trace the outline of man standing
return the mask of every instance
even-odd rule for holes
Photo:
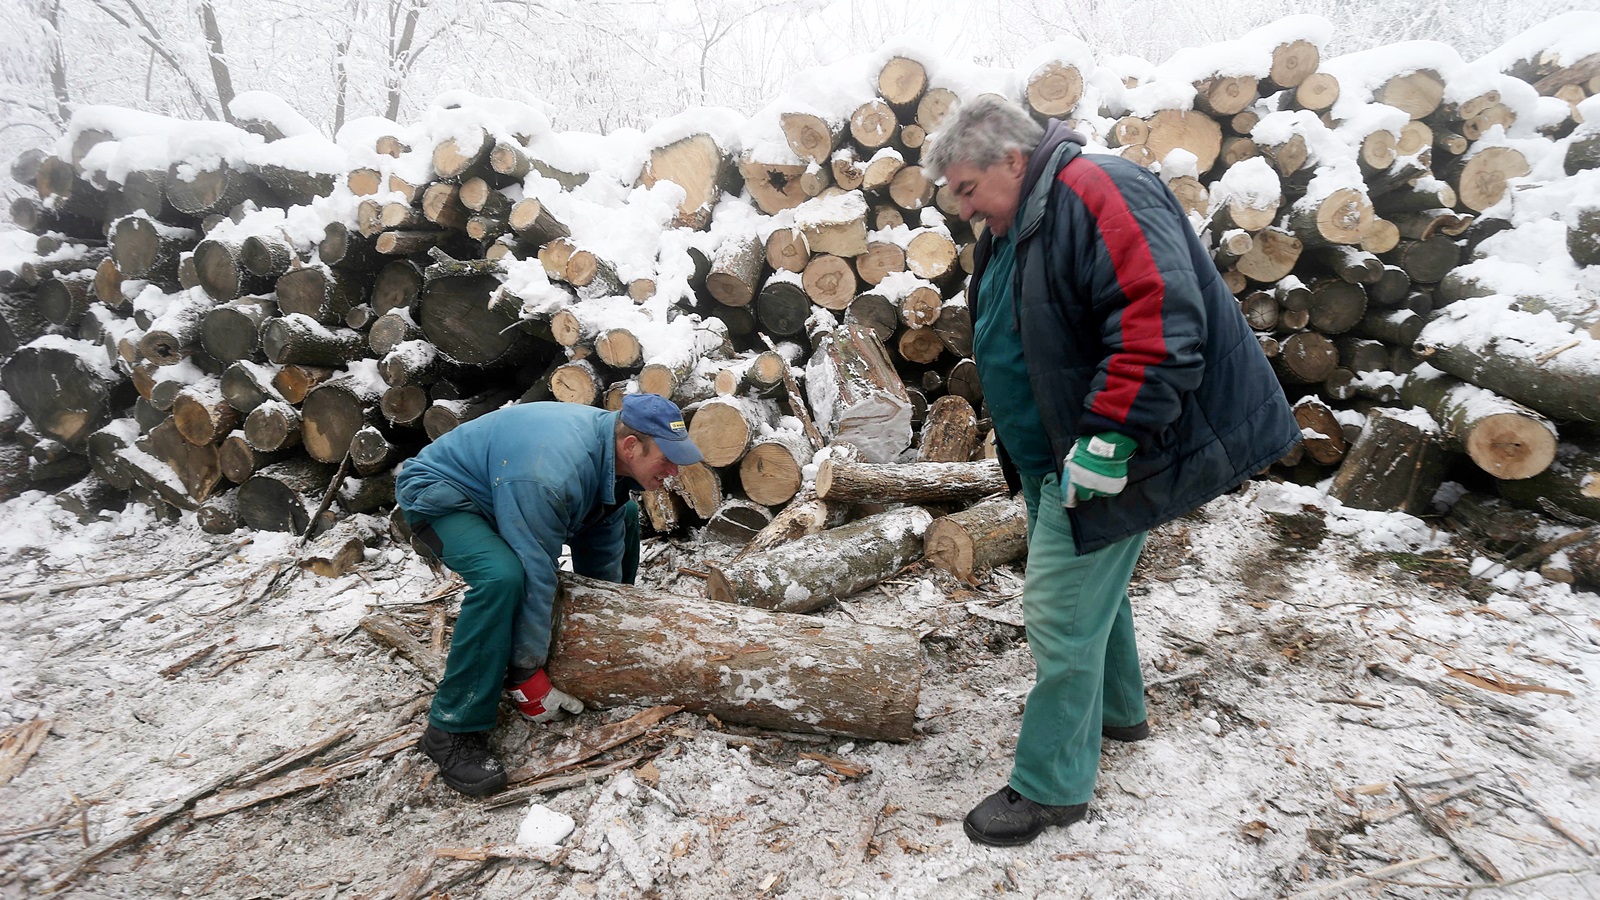
[[[553,687],[544,670],[549,650],[557,570],[563,544],[568,544],[576,573],[614,582],[632,583],[638,561],[638,507],[627,496],[631,489],[655,490],[681,467],[701,461],[675,405],[658,395],[627,395],[619,412],[557,402],[530,403],[497,410],[448,432],[403,466],[396,483],[397,500],[415,535],[468,584],[420,749],[439,765],[446,785],[474,797],[492,793],[506,785],[506,769],[488,748],[487,733],[494,727],[502,685],[521,714],[540,724],[583,709],[582,702]]]
[[[1082,820],[1096,780],[1101,737],[1137,742],[1148,734],[1128,585],[1147,531],[1235,487],[1288,452],[1300,436],[1283,392],[1249,327],[1175,198],[1153,174],[1118,156],[1084,154],[1084,138],[1054,119],[1043,128],[1018,106],[987,94],[958,109],[921,160],[930,177],[943,177],[959,201],[961,218],[985,220],[967,293],[974,318],[974,355],[1009,483],[1022,489],[1029,514],[1029,544],[1023,602],[1027,640],[1038,671],[1024,711],[1009,785],[974,807],[963,824],[971,840],[1000,847],[1028,843],[1047,827]]]

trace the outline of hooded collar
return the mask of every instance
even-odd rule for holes
[[[1044,137],[1031,155],[1022,182],[1023,195],[1019,200],[1017,217],[1014,227],[1016,241],[1020,242],[1039,226],[1048,205],[1047,200],[1056,173],[1082,150],[1087,138],[1058,119],[1050,119],[1046,124]]]

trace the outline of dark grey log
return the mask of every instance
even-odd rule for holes
[[[281,396],[271,383],[277,371],[275,367],[241,359],[233,363],[224,370],[220,380],[220,389],[226,401],[241,413],[246,415],[268,400],[283,400]]]
[[[229,362],[251,359],[259,355],[262,349],[261,338],[262,324],[279,313],[276,304],[270,297],[246,296],[227,303],[220,304],[207,310],[201,324],[200,335],[201,345],[209,355],[221,362]]]
[[[1326,337],[1315,332],[1299,332],[1280,339],[1280,352],[1271,362],[1282,378],[1296,384],[1316,384],[1325,380],[1337,366],[1338,356],[1332,342]]]
[[[312,318],[301,314],[292,314],[269,319],[262,327],[262,350],[268,361],[279,364],[338,367],[363,357],[366,351],[366,341],[360,333],[346,328],[328,329]]]
[[[227,213],[244,200],[253,200],[259,208],[278,205],[277,198],[255,174],[224,164],[208,171],[194,171],[193,166],[185,162],[174,162],[167,171],[165,187],[167,200],[180,212],[199,217]]]
[[[90,270],[62,274],[45,279],[38,287],[36,297],[38,309],[45,319],[54,324],[71,327],[77,325],[84,317],[93,298],[94,271]]]
[[[1384,261],[1404,269],[1413,282],[1436,283],[1461,262],[1461,252],[1454,239],[1442,233],[1420,241],[1403,241],[1393,250],[1383,256]]]
[[[797,282],[769,280],[761,289],[754,302],[754,314],[763,331],[775,338],[795,336],[804,333],[806,320],[811,314],[811,299]]]
[[[390,387],[385,391],[380,401],[380,410],[387,421],[396,426],[408,427],[419,425],[431,402],[426,390],[421,385],[411,384]]]
[[[537,354],[539,340],[519,326],[519,309],[515,301],[505,298],[490,301],[500,285],[499,279],[491,275],[470,275],[463,277],[443,277],[430,280],[416,303],[421,309],[412,311],[427,338],[451,361],[470,366],[497,367],[524,363]]]
[[[90,474],[55,495],[55,501],[62,509],[75,516],[82,525],[102,519],[104,513],[120,511],[124,509],[128,498],[126,490],[119,490],[97,476]]]
[[[421,292],[424,284],[423,266],[416,261],[404,259],[389,262],[380,270],[374,283],[370,303],[380,316],[394,309],[411,307]]]
[[[305,532],[322,496],[336,471],[336,467],[304,458],[295,458],[266,467],[247,480],[238,488],[240,516],[249,527],[259,530],[301,534]]]
[[[369,326],[367,338],[369,346],[380,358],[393,350],[401,343],[420,340],[424,337],[421,327],[415,322],[407,308],[402,307],[392,309],[379,315]]]
[[[111,224],[108,236],[112,258],[123,278],[146,280],[165,287],[177,286],[179,256],[198,241],[199,235],[195,230],[165,225],[140,212],[118,219]]]
[[[505,405],[516,400],[520,391],[500,388],[487,391],[462,400],[435,400],[424,414],[422,418],[424,428],[430,440],[436,440],[444,434],[466,422],[500,408]]]
[[[244,265],[242,245],[233,242],[207,238],[194,248],[194,261],[196,277],[200,287],[216,300],[229,301],[244,295],[258,295],[273,290],[273,282],[271,278],[251,273]]]
[[[215,495],[199,506],[196,511],[197,524],[208,534],[230,534],[238,530],[244,524],[239,512],[239,492],[235,490]]]
[[[0,371],[0,383],[40,432],[74,446],[80,445],[89,435],[109,422],[116,411],[124,409],[131,400],[127,378],[106,363],[100,350],[83,342],[54,338],[44,338],[15,352]]]
[[[1311,286],[1312,300],[1308,322],[1310,327],[1328,335],[1340,334],[1349,330],[1362,319],[1367,307],[1367,295],[1362,285],[1338,279],[1321,279]]]
[[[276,284],[276,298],[281,314],[299,313],[326,325],[341,323],[350,309],[364,301],[363,291],[360,281],[349,273],[319,264],[309,264],[293,270],[278,278]]]
[[[243,240],[240,250],[240,260],[246,271],[255,276],[274,279],[288,272],[296,259],[294,248],[288,243],[280,239],[263,235],[253,235]]]
[[[1449,454],[1444,450],[1436,424],[1418,412],[1379,408],[1372,411],[1360,437],[1346,453],[1328,493],[1346,505],[1358,509],[1405,512],[1415,516],[1431,512],[1432,500],[1447,472]]]
[[[199,289],[189,289],[178,295],[156,319],[151,322],[139,342],[139,351],[145,359],[162,366],[174,365],[191,356],[199,344],[205,317],[216,304],[215,300]]]

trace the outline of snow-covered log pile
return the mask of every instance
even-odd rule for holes
[[[537,108],[459,93],[444,94],[417,123],[356,120],[330,141],[279,99],[240,94],[230,124],[183,122],[112,108],[82,108],[54,153],[19,157],[11,171],[39,192],[12,203],[13,220],[36,237],[0,246],[0,338],[7,403],[3,490],[48,486],[85,515],[133,499],[164,509],[196,509],[207,528],[295,528],[392,503],[392,469],[432,438],[506,403],[557,400],[615,407],[628,391],[658,392],[681,405],[707,460],[643,503],[657,531],[704,526],[706,535],[750,546],[738,562],[712,573],[712,594],[778,609],[806,609],[885,577],[926,552],[967,577],[1018,552],[1019,507],[993,502],[949,520],[890,512],[862,519],[835,541],[817,534],[889,503],[937,503],[940,514],[961,511],[994,490],[964,291],[974,238],[947,189],[923,176],[919,150],[960,99],[992,90],[1075,124],[1100,152],[1118,153],[1159,171],[1189,211],[1296,405],[1308,440],[1288,465],[1298,478],[1325,478],[1353,452],[1332,490],[1350,504],[1414,509],[1458,460],[1470,459],[1525,503],[1542,496],[1600,518],[1593,438],[1557,448],[1564,422],[1600,423],[1600,320],[1590,265],[1600,257],[1600,19],[1600,15],[1564,15],[1471,62],[1444,45],[1415,42],[1322,60],[1330,29],[1319,17],[1295,17],[1160,63],[1101,59],[1071,40],[1045,45],[1015,70],[975,67],[899,46],[800,75],[788,93],[748,119],[726,110],[693,109],[651,128],[602,136],[557,131]],[[821,554],[857,560],[803,598],[772,578]],[[1366,436],[1367,412],[1382,407],[1385,436]],[[318,508],[332,483],[340,506]]]

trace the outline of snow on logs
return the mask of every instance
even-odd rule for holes
[[[1547,202],[1529,174],[1563,170],[1580,201],[1544,243],[1583,266],[1600,259],[1600,219],[1588,180],[1600,157],[1589,48],[1531,46],[1529,36],[1471,63],[1441,45],[1417,43],[1326,60],[1327,22],[1297,16],[1148,67],[1095,59],[1089,47],[1064,39],[1039,48],[1014,72],[957,66],[906,50],[863,67],[851,83],[801,84],[750,120],[696,109],[643,134],[562,135],[530,107],[453,93],[412,123],[372,123],[332,144],[276,106],[186,138],[189,123],[104,108],[83,109],[56,152],[25,154],[11,170],[36,192],[12,203],[13,220],[37,235],[30,252],[0,273],[0,341],[6,389],[41,434],[143,496],[216,509],[216,523],[242,518],[296,528],[310,513],[280,499],[271,515],[215,499],[294,460],[336,464],[349,453],[363,472],[383,471],[435,436],[507,402],[557,399],[614,406],[628,390],[656,392],[680,404],[710,463],[651,499],[661,529],[716,522],[724,534],[783,533],[763,553],[802,532],[840,525],[850,473],[908,462],[972,465],[988,426],[971,360],[972,320],[963,291],[974,239],[947,188],[928,182],[919,164],[926,141],[961,98],[996,89],[1158,172],[1179,198],[1278,371],[1314,444],[1301,466],[1335,467],[1361,443],[1338,424],[1384,403],[1423,407],[1439,426],[1429,443],[1462,454],[1500,479],[1536,478],[1550,463],[1562,421],[1600,421],[1595,319],[1550,284],[1495,266],[1493,235],[1511,227],[1511,204]],[[1011,552],[976,548],[951,566],[965,577]],[[856,458],[812,468],[822,443],[857,448]],[[131,438],[113,424],[142,422]]]

